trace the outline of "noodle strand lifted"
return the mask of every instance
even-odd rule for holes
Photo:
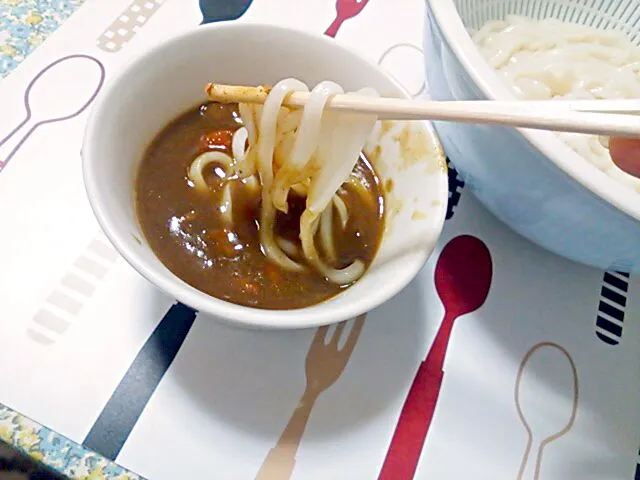
[[[320,82],[311,92],[303,110],[292,110],[282,106],[286,96],[295,91],[309,92],[308,86],[296,79],[290,78],[277,82],[270,91],[263,105],[239,104],[239,112],[244,125],[233,134],[231,145],[231,156],[221,152],[208,152],[196,157],[187,174],[197,189],[207,190],[202,170],[213,162],[225,171],[221,210],[226,221],[233,222],[230,182],[241,181],[248,185],[257,183],[261,191],[259,230],[260,244],[265,255],[283,269],[294,272],[310,267],[316,270],[331,282],[340,285],[348,285],[364,274],[365,263],[357,259],[347,266],[339,265],[336,237],[346,228],[350,217],[348,204],[343,201],[338,192],[347,180],[353,185],[352,171],[377,120],[376,116],[325,111],[326,103],[332,95],[344,93],[342,87],[331,81]],[[275,236],[277,211],[289,214],[289,197],[292,193],[306,198],[305,209],[300,217],[300,245],[296,245]],[[377,92],[369,87],[350,94],[377,96]],[[366,184],[352,190],[358,194],[367,194]],[[338,222],[334,226],[334,210]],[[300,263],[303,257],[307,264]]]

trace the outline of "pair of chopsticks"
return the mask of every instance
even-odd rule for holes
[[[496,125],[544,130],[640,138],[640,100],[565,100],[463,101],[436,101],[387,98],[383,97],[377,98],[355,95],[333,95],[326,104],[327,109],[338,111],[376,115],[381,119],[408,120],[431,120]],[[238,86],[215,84],[208,84],[206,88],[207,95],[210,100],[222,103],[246,103],[259,104],[264,103],[269,92],[269,87]],[[311,94],[304,92],[295,92],[286,97],[283,105],[292,108],[302,108]]]

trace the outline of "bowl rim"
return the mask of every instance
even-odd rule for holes
[[[338,308],[308,310],[322,303],[299,309],[283,310],[271,310],[235,304],[204,293],[187,284],[174,274],[167,276],[155,272],[133,249],[111,214],[102,206],[100,182],[95,170],[95,162],[90,161],[91,139],[98,135],[100,113],[114,89],[118,87],[122,78],[127,76],[139,63],[165,50],[168,46],[192,37],[199,37],[226,30],[254,30],[260,28],[306,38],[324,44],[329,48],[340,49],[353,56],[357,57],[379,72],[407,98],[411,98],[410,93],[388,72],[364,55],[332,38],[294,28],[254,22],[221,22],[197,27],[171,35],[161,42],[134,55],[124,62],[106,85],[91,109],[84,133],[82,149],[82,167],[85,190],[95,217],[104,233],[120,254],[139,274],[173,298],[194,309],[200,314],[210,315],[217,321],[238,327],[276,330],[309,328],[332,324],[351,319],[368,312],[395,296],[415,278],[433,252],[441,235],[445,220],[448,194],[448,181],[446,157],[431,122],[422,122],[439,164],[437,183],[437,196],[441,201],[424,247],[417,250],[415,259],[402,275],[396,278],[392,286]]]
[[[636,221],[640,221],[640,193],[612,178],[573,150],[551,132],[516,128],[528,143],[543,154],[547,159],[567,175],[595,195]],[[447,43],[467,73],[489,100],[516,100],[515,94],[501,82],[498,75],[484,59],[473,42],[464,25],[453,0],[426,0],[428,5]]]

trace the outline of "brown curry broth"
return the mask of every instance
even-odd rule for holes
[[[293,309],[316,304],[335,295],[344,288],[331,283],[310,268],[298,273],[285,271],[268,260],[261,251],[258,234],[260,199],[245,186],[237,182],[232,186],[233,226],[227,228],[218,210],[222,189],[213,164],[204,174],[210,189],[207,193],[198,192],[188,183],[187,168],[203,150],[201,137],[217,129],[235,130],[241,126],[236,105],[205,104],[182,115],[166,127],[152,142],[140,165],[136,182],[136,205],[139,222],[146,238],[154,252],[167,268],[184,281],[207,294],[239,304],[269,309]],[[353,173],[369,187],[370,197],[364,198],[346,183],[342,197],[349,208],[350,218],[344,231],[334,210],[334,243],[339,259],[336,267],[344,267],[356,259],[363,260],[368,267],[375,255],[383,232],[383,197],[380,183],[367,159],[362,155]],[[299,218],[305,206],[304,199],[292,195],[289,199],[290,211],[287,216],[278,211],[276,222],[277,234],[299,245]]]

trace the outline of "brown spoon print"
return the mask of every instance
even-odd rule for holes
[[[335,331],[328,342],[324,342],[329,326],[320,327],[315,334],[306,358],[305,368],[306,380],[306,386],[299,403],[282,433],[275,447],[271,449],[264,461],[257,475],[256,480],[288,480],[292,475],[294,468],[298,449],[312,410],[319,395],[334,384],[343,372],[353,351],[363,326],[366,313],[355,319],[354,323],[342,348],[338,348],[340,338],[347,322],[343,322],[337,325]]]
[[[527,433],[527,441],[516,480],[523,480],[527,471],[534,470],[527,477],[535,480],[539,478],[544,450],[547,445],[567,434],[574,424],[578,407],[579,389],[577,369],[571,356],[565,348],[555,343],[544,342],[535,345],[526,353],[520,364],[516,379],[514,398],[518,415]],[[525,376],[524,373],[533,357],[541,355],[545,351],[555,351],[555,358],[561,358],[561,362],[554,361],[554,366],[556,370],[564,368],[568,370],[568,385],[563,385],[571,389],[571,402],[570,409],[566,412],[561,412],[557,418],[552,418],[554,413],[542,409],[536,398],[537,393],[535,388],[530,388],[532,375]],[[529,467],[529,461],[533,448],[534,440],[538,442],[533,468]],[[527,409],[525,405],[530,405]]]
[[[492,278],[492,262],[489,250],[480,239],[469,235],[463,235],[454,238],[445,246],[438,259],[435,271],[435,286],[445,310],[444,317],[425,361],[421,363],[404,405],[379,477],[380,479],[397,480],[412,479],[415,473],[423,446],[434,415],[444,375],[443,368],[447,349],[455,320],[480,308],[484,303],[488,295]]]

